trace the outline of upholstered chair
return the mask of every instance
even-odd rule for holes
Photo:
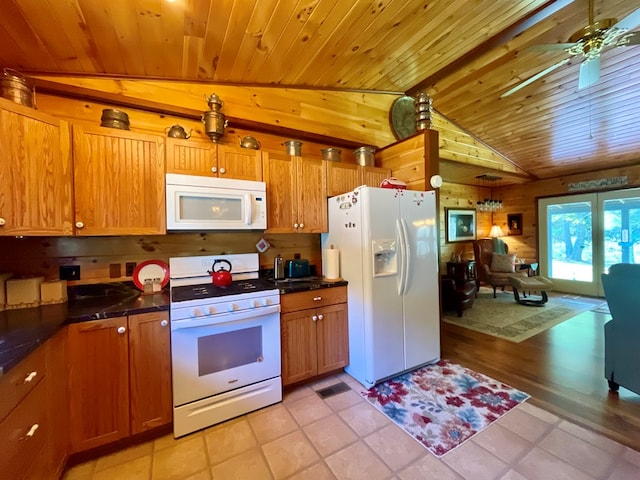
[[[508,254],[508,244],[498,239],[487,238],[474,241],[473,245],[476,264],[477,288],[483,283],[493,286],[493,296],[496,297],[496,290],[499,286],[504,292],[504,287],[509,284],[509,278],[514,275],[521,276],[526,276],[527,272],[518,270],[515,264],[515,255]],[[495,241],[499,243],[504,253],[498,252],[494,252],[494,245]]]
[[[640,364],[637,352],[640,344],[640,317],[638,312],[639,302],[637,297],[640,280],[640,264],[614,264],[609,269],[608,273],[601,276],[606,299],[611,313],[612,319],[606,322],[604,326],[605,344],[605,377],[608,381],[610,390],[615,391],[622,386],[640,395]]]

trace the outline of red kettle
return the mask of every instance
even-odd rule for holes
[[[225,287],[229,286],[232,282],[232,278],[231,271],[232,267],[231,263],[227,260],[223,259],[218,259],[213,262],[212,269],[208,272],[212,277],[212,281],[214,286],[219,287]],[[229,267],[227,271],[222,265],[216,271],[216,265],[221,263],[226,263]]]

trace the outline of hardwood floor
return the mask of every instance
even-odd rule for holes
[[[502,381],[531,395],[532,404],[630,447],[640,452],[640,396],[621,387],[619,393],[610,393],[604,375],[604,338],[603,325],[609,319],[610,315],[588,311],[520,343],[515,343],[442,322],[442,357]]]

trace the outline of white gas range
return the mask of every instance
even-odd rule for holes
[[[241,254],[170,258],[171,294],[171,322],[174,434],[176,438],[237,416],[282,401],[280,345],[280,302],[279,291],[272,282],[258,278],[259,261],[257,254]],[[215,287],[208,273],[215,261],[223,259],[230,263],[233,282],[227,287]]]

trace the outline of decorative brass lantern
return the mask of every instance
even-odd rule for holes
[[[211,138],[212,142],[217,143],[224,134],[224,129],[228,123],[223,113],[220,111],[223,105],[222,100],[214,93],[207,97],[205,95],[210,110],[203,113],[202,116],[202,121],[205,126],[205,133]]]

